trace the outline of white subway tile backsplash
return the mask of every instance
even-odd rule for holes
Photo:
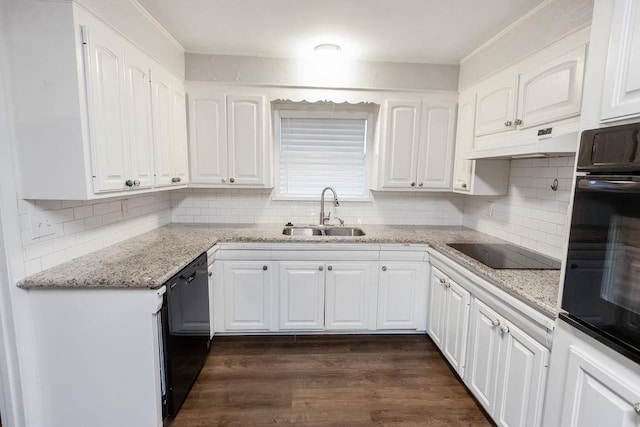
[[[567,215],[571,192],[572,179],[574,172],[575,156],[544,159],[520,159],[512,160],[508,196],[481,198],[470,196],[465,197],[463,225],[477,230],[558,258],[562,253],[567,230]],[[558,191],[553,191],[550,187],[556,177],[558,181]]]

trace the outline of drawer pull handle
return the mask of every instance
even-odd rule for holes
[[[268,267],[269,266],[265,265],[262,267],[263,271],[267,271],[268,269]]]

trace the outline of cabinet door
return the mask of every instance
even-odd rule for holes
[[[186,104],[186,100],[183,83],[175,78],[172,84],[172,107],[171,116],[172,138],[172,156],[171,160],[172,180],[172,184],[187,184],[189,181],[188,148],[187,139]]]
[[[640,423],[640,417],[633,406],[640,404],[640,384],[638,380],[638,376],[632,377],[614,369],[612,365],[600,365],[576,349],[570,347],[562,417],[562,425],[569,427],[597,427],[604,426],[637,427]]]
[[[640,117],[640,0],[615,0],[615,4],[611,24],[608,55],[601,111],[601,121],[607,121],[623,118]]]
[[[508,72],[503,72],[485,81],[478,89],[477,93],[476,116],[475,133],[476,137],[498,133],[515,129],[514,128],[517,82],[517,77]],[[477,140],[474,148],[481,148],[482,142]]]
[[[545,388],[549,353],[547,349],[515,326],[503,322],[499,350],[498,380],[496,390],[496,407],[493,419],[501,426],[539,426],[541,422],[543,400]]]
[[[163,73],[158,70],[153,73],[151,86],[152,86],[153,135],[154,137],[156,186],[170,186],[172,177],[172,131],[171,127],[172,111],[172,96],[171,92],[170,79],[167,73]]]
[[[265,152],[264,128],[265,124],[264,115],[264,96],[236,96],[228,95],[227,100],[227,126],[229,182],[238,185],[264,185],[266,181],[264,160]]]
[[[279,295],[280,305],[279,309],[280,315],[280,321],[279,325],[281,330],[324,330],[324,284],[325,278],[324,265],[311,262],[281,262],[279,270],[280,274],[280,290]]]
[[[382,186],[384,188],[410,188],[416,186],[416,170],[418,150],[421,112],[421,103],[417,101],[385,101],[385,108],[386,113],[384,139],[384,163],[383,168],[384,172]]]
[[[150,74],[150,64],[147,58],[141,53],[133,49],[129,49],[126,53],[124,65],[125,71],[125,95],[127,108],[126,110],[128,127],[130,162],[130,172],[126,177],[139,182],[138,188],[148,188],[154,185],[153,137],[152,130]]]
[[[369,328],[369,310],[371,295],[376,290],[376,284],[372,279],[376,269],[369,263],[357,263],[335,262],[327,265],[326,283],[325,330],[364,330]]]
[[[422,110],[420,141],[418,150],[417,177],[417,188],[444,190],[451,189],[451,184],[453,160],[455,114],[454,105],[429,105],[423,103]]]
[[[448,277],[433,266],[432,268],[429,291],[429,304],[427,312],[427,330],[429,335],[436,345],[441,349],[443,348],[445,328],[445,310],[446,290],[445,285]]]
[[[390,262],[381,264],[379,278],[377,329],[418,329],[418,295],[421,279],[426,284],[426,277],[422,274],[423,268],[420,263],[402,263]]]
[[[582,90],[586,46],[584,45],[565,54],[534,70],[520,75],[519,83],[518,98],[517,118],[521,120],[520,128],[526,128],[567,118],[578,116],[581,110]]]
[[[468,368],[465,382],[469,389],[483,406],[488,413],[492,414],[494,410],[495,398],[495,389],[498,363],[497,354],[499,350],[500,328],[501,319],[498,314],[479,300],[474,298],[471,307],[470,338],[470,346],[468,354]]]
[[[236,330],[243,330],[266,331],[270,330],[272,325],[272,306],[271,302],[272,294],[272,280],[271,267],[270,263],[254,262],[238,262],[226,261],[222,263],[223,273],[224,305],[224,316],[225,330],[231,331]]]
[[[88,108],[89,108],[91,149],[93,162],[94,192],[121,190],[126,189],[125,182],[130,179],[127,175],[129,154],[126,140],[127,136],[125,116],[126,107],[123,94],[124,87],[123,43],[119,37],[105,28],[97,26],[91,28],[83,27],[83,38],[86,45]]]
[[[470,293],[456,283],[449,279],[447,283],[447,288],[445,302],[445,325],[443,353],[460,376],[464,377],[464,370],[466,363],[466,348],[468,333],[468,328],[470,297]]]
[[[223,184],[228,177],[227,158],[226,103],[224,94],[189,94],[189,140],[191,183],[196,184]]]
[[[458,110],[455,150],[453,181],[453,189],[458,191],[467,192],[471,191],[473,161],[462,158],[465,153],[473,148],[474,138],[475,104],[476,100],[475,92],[473,93],[465,93],[460,95]]]

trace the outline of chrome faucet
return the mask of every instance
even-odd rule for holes
[[[337,193],[333,187],[325,187],[322,191],[321,195],[321,199],[320,204],[321,202],[320,217],[320,226],[324,225],[325,221],[330,219],[330,213],[325,217],[324,207],[325,195],[326,191],[329,190],[333,193],[334,200],[333,201],[335,207],[339,206],[339,202],[337,197]]]

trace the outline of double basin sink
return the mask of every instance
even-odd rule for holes
[[[291,227],[285,227],[282,234],[290,236],[338,236],[345,237],[343,236],[351,237],[364,236],[365,234],[363,230],[357,227],[343,226],[293,226]]]

